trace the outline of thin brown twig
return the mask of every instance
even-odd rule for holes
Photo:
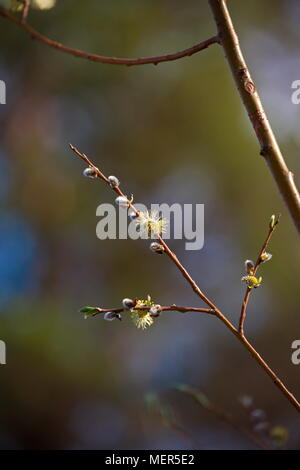
[[[175,254],[168,246],[161,236],[156,237],[164,247],[166,253],[178,268],[182,274],[194,291],[210,308],[213,312],[212,314],[221,320],[224,324],[243,345],[272,380],[273,382],[295,408],[300,412],[300,404],[296,398],[287,388],[277,375],[264,360],[245,336],[241,335],[237,328],[229,320],[215,305],[202,291],[181,263]],[[69,144],[72,151],[92,167],[103,180],[109,184],[108,178],[94,165],[86,155],[81,153],[78,149],[71,144]],[[112,189],[120,196],[126,197],[119,187],[113,187]],[[128,204],[138,216],[139,212],[129,200]]]
[[[287,166],[263,107],[255,85],[252,79],[240,47],[239,40],[233,25],[225,0],[209,0],[210,5],[217,25],[220,42],[223,47],[230,68],[243,103],[252,124],[260,145],[260,153],[265,159],[271,171],[280,193],[288,208],[291,217],[299,233],[300,233],[300,194],[294,180],[294,175]]]
[[[275,223],[269,225],[268,233],[260,251],[253,269],[251,275],[255,276],[257,271],[260,266],[262,262],[262,255],[266,250],[269,244],[271,238],[277,226],[279,221],[279,216]],[[249,287],[247,287],[243,301],[240,315],[239,328],[239,333],[244,336],[244,325],[246,318],[247,308],[252,289]]]
[[[150,64],[156,65],[163,62],[168,62],[191,56],[207,48],[211,45],[219,42],[218,36],[214,36],[195,45],[189,48],[173,53],[158,56],[134,58],[124,58],[110,57],[87,52],[82,50],[66,46],[43,35],[25,22],[19,19],[4,9],[0,7],[0,16],[15,24],[24,30],[33,38],[52,48],[56,49],[62,52],[91,61],[115,65],[121,65],[132,66]]]

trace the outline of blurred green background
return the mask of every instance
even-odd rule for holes
[[[282,222],[269,247],[274,259],[261,268],[264,284],[251,297],[247,322],[249,337],[294,393],[300,397],[299,367],[291,364],[291,342],[300,338],[299,293],[299,239],[258,148],[254,134],[242,107],[221,48],[215,45],[192,57],[157,66],[125,67],[92,63],[58,52],[35,41],[15,26],[1,18],[0,77],[7,85],[7,105],[0,105],[0,189],[1,201],[0,234],[0,338],[7,343],[7,365],[0,366],[0,446],[4,449],[140,449],[193,448],[188,438],[163,425],[158,417],[145,408],[145,394],[155,392],[171,407],[179,423],[206,449],[255,449],[255,445],[185,397],[171,391],[175,383],[188,383],[204,391],[220,407],[231,412],[239,422],[253,426],[239,403],[240,394],[252,395],[256,407],[264,410],[270,423],[284,425],[290,432],[287,448],[300,448],[299,416],[244,349],[217,320],[196,314],[167,313],[145,332],[137,330],[130,321],[106,323],[99,316],[85,322],[77,310],[84,305],[119,306],[123,297],[141,297],[151,294],[157,303],[200,306],[196,297],[167,258],[151,255],[146,242],[127,240],[100,241],[96,237],[96,207],[102,202],[113,202],[113,195],[103,184],[82,178],[83,165],[68,149],[69,141],[88,154],[105,173],[118,175],[127,194],[133,193],[137,202],[205,203],[205,247],[199,251],[185,251],[182,240],[169,243],[206,293],[226,312],[231,320],[237,321],[244,289],[240,281],[245,258],[254,258],[263,240],[270,214],[282,212]],[[65,44],[105,55],[132,57],[160,54],[184,49],[216,33],[207,1],[145,0],[102,1],[58,0],[56,8],[48,12],[30,11],[29,22],[46,35]],[[231,0],[229,6],[252,74],[290,168],[299,175],[299,129],[300,107],[291,103],[291,83],[300,78],[299,35],[300,3],[296,0],[239,2]]]

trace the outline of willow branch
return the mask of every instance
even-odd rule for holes
[[[162,238],[159,235],[157,238],[162,245],[164,246],[165,252],[177,267],[197,295],[209,306],[212,311],[210,313],[220,319],[222,322],[243,345],[272,380],[273,382],[296,409],[300,413],[300,404],[296,398],[287,388],[277,375],[264,360],[252,345],[238,330],[230,321],[200,289],[200,288],[181,263],[177,257]],[[98,176],[108,184],[109,184],[108,178],[94,165],[88,157],[71,144],[69,144],[71,150],[95,170]],[[117,194],[127,198],[127,196],[121,191],[119,187],[111,187]],[[139,212],[129,200],[128,204],[138,217]]]
[[[185,393],[194,399],[196,403],[214,415],[220,420],[224,422],[229,425],[240,433],[245,435],[249,439],[254,442],[257,446],[265,450],[270,450],[270,446],[259,436],[252,432],[235,420],[233,416],[225,410],[222,409],[213,403],[201,392],[191,387],[184,385],[180,385],[174,388],[178,391]]]
[[[225,0],[209,0],[210,5],[217,25],[220,42],[224,49],[225,54],[240,95],[253,127],[260,145],[260,153],[265,159],[267,163],[283,199],[287,206],[291,217],[299,233],[300,233],[300,195],[295,183],[293,174],[288,168],[277,142],[263,107],[255,85],[252,79],[240,47],[239,40],[234,28]]]
[[[131,66],[148,64],[152,64],[156,65],[160,63],[172,61],[191,56],[207,48],[211,45],[219,42],[218,36],[214,36],[191,47],[174,53],[151,57],[131,58],[124,58],[110,57],[87,52],[82,50],[66,46],[43,35],[25,22],[19,19],[4,9],[0,7],[0,16],[15,24],[26,32],[32,38],[37,40],[50,47],[71,55],[95,62],[117,65],[124,65]]]
[[[157,396],[154,397],[154,402],[152,402],[149,408],[159,417],[162,424],[167,427],[174,430],[175,432],[186,440],[190,441],[193,447],[200,450],[200,443],[194,438],[193,434],[188,431],[181,425],[176,421],[172,412],[169,407],[167,407],[161,402]],[[153,401],[153,398],[150,400]]]
[[[172,304],[173,305],[165,306],[159,306],[159,310],[160,312],[171,311],[176,311],[181,313],[198,312],[210,314],[214,314],[214,310],[206,308],[190,307],[183,307]],[[129,311],[123,308],[106,308],[94,307],[96,311],[90,316],[95,316],[99,314],[104,314],[109,312],[118,313],[127,312]],[[149,310],[149,306],[135,306],[134,309],[137,310]]]
[[[274,224],[270,224],[269,227],[268,233],[261,248],[252,272],[252,275],[255,276],[262,262],[262,254],[266,251],[269,244],[271,238],[279,222],[279,217]],[[244,335],[244,325],[246,317],[247,308],[250,296],[253,289],[247,287],[243,301],[240,315],[239,328],[240,335]]]

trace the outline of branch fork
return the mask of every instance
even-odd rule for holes
[[[287,388],[277,375],[264,360],[245,336],[243,328],[246,314],[246,309],[250,294],[247,289],[241,313],[239,329],[233,324],[204,293],[179,260],[176,255],[161,236],[157,234],[157,239],[164,248],[164,252],[178,268],[182,275],[197,295],[209,308],[178,307],[174,305],[164,307],[165,310],[175,310],[183,312],[192,311],[205,312],[217,317],[244,346],[260,366],[269,376],[277,387],[295,408],[300,412],[300,403],[296,398]],[[279,219],[272,216],[269,225],[269,230],[260,252],[253,271],[256,272],[262,260],[262,255],[265,251],[269,243],[271,237],[278,223]],[[108,178],[92,162],[88,157],[71,144],[69,144],[71,150],[85,162],[97,171],[97,175],[104,181],[109,184]],[[115,187],[109,187],[120,196],[126,197],[119,186]],[[139,213],[133,203],[129,201],[130,207],[138,217]],[[108,313],[111,309],[103,309],[97,308],[97,313]],[[120,313],[119,308],[116,313]]]

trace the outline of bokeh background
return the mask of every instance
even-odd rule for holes
[[[254,344],[299,398],[299,367],[291,364],[291,342],[300,338],[299,283],[299,239],[262,157],[220,48],[215,45],[195,56],[157,66],[126,67],[95,64],[55,51],[31,39],[20,29],[1,18],[0,77],[7,85],[7,105],[0,105],[0,184],[1,204],[0,227],[0,338],[7,343],[7,365],[0,366],[0,446],[4,449],[194,449],[191,435],[201,449],[256,449],[255,444],[173,389],[176,383],[186,383],[203,391],[216,404],[250,429],[255,425],[239,401],[241,394],[253,396],[254,406],[265,411],[269,423],[286,427],[290,436],[286,448],[300,448],[299,416],[250,356],[218,320],[195,314],[167,313],[152,327],[142,333],[129,321],[108,323],[98,317],[85,321],[77,310],[84,305],[118,306],[124,297],[145,297],[148,293],[160,304],[199,305],[193,293],[167,258],[151,255],[146,242],[129,240],[101,241],[96,238],[96,207],[102,202],[113,202],[113,195],[102,183],[82,178],[83,163],[68,150],[69,141],[91,156],[105,173],[118,175],[126,192],[140,202],[205,203],[205,247],[199,251],[185,251],[183,241],[169,243],[205,291],[236,322],[245,286],[240,283],[245,258],[254,258],[262,242],[270,214],[282,212],[282,222],[272,242],[273,260],[262,267],[263,287],[255,291],[251,299],[247,321],[248,334]],[[184,49],[216,33],[207,1],[154,0],[95,1],[58,0],[56,7],[49,12],[31,11],[29,21],[41,32],[68,45],[103,54],[127,57],[154,55]],[[299,175],[299,129],[300,107],[291,103],[291,83],[300,77],[300,6],[298,0],[232,1],[228,3],[249,65],[289,166]],[[146,407],[145,397],[157,396],[188,435],[164,425],[158,413]]]

